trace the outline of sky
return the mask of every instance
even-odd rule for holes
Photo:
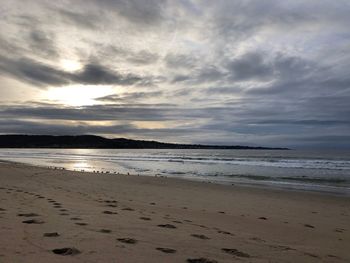
[[[350,1],[346,0],[255,0],[62,0],[1,0],[0,12],[0,134],[48,134],[61,135],[94,134],[111,138],[120,137],[162,141],[166,142],[310,148],[350,148]]]

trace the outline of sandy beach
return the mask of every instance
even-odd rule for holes
[[[350,197],[312,193],[220,185],[167,178],[126,175],[118,175],[87,173],[57,170],[4,162],[0,164],[0,262],[194,262],[204,263],[218,262],[350,262]]]

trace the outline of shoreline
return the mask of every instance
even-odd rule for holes
[[[205,258],[214,262],[232,262],[236,260],[243,262],[350,262],[350,254],[347,248],[350,243],[349,219],[350,215],[350,198],[343,196],[337,196],[315,193],[256,188],[235,185],[231,186],[191,181],[175,178],[123,175],[99,174],[52,169],[5,161],[0,161],[1,198],[0,209],[1,234],[0,241],[0,262],[38,262],[38,259],[44,262],[116,262],[187,262],[191,259]],[[80,251],[75,255],[57,255],[52,250],[61,248],[71,248]],[[28,224],[23,221],[35,222]],[[50,234],[59,236],[44,236]]]
[[[333,191],[333,192],[324,190],[312,189],[298,189],[291,187],[284,187],[276,185],[270,184],[271,185],[266,184],[242,183],[224,183],[217,181],[208,181],[186,177],[179,177],[163,175],[159,176],[155,175],[131,174],[131,173],[126,174],[120,173],[112,173],[108,171],[105,172],[101,171],[92,172],[88,171],[83,171],[68,169],[63,167],[55,166],[51,166],[39,165],[31,163],[27,163],[14,161],[0,159],[0,165],[2,161],[4,163],[23,165],[47,169],[68,171],[85,174],[86,173],[98,175],[101,174],[112,176],[126,175],[131,176],[152,177],[159,178],[164,178],[194,182],[208,184],[220,185],[225,186],[231,186],[243,188],[271,191],[278,191],[283,192],[285,191],[290,192],[312,194],[316,194],[330,196],[337,196],[346,198],[350,198],[350,193]],[[321,187],[323,185],[318,185]]]

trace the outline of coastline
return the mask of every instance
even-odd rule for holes
[[[73,262],[184,262],[189,259],[206,258],[215,262],[231,262],[237,260],[244,262],[350,262],[350,253],[346,250],[350,243],[349,214],[350,201],[348,197],[321,193],[260,188],[235,185],[231,186],[171,178],[145,176],[84,173],[65,170],[57,170],[5,161],[0,161],[1,194],[0,219],[2,230],[0,241],[0,262],[32,262],[45,261],[60,262],[64,261]],[[80,254],[63,256],[54,254],[51,250],[65,247],[73,247],[79,250]],[[46,233],[57,233],[58,237],[42,237]],[[38,224],[21,223],[27,220],[37,220]],[[38,216],[27,217],[18,215],[32,213]]]
[[[337,152],[329,152],[325,153],[304,151],[241,151],[221,150],[217,151],[207,150],[173,150],[169,151],[155,150],[96,150],[84,149],[64,150],[58,149],[54,150],[50,149],[41,150],[33,149],[29,150],[15,149],[0,150],[0,159],[40,165],[46,167],[58,167],[76,171],[94,172],[98,173],[105,172],[115,174],[135,174],[151,176],[162,176],[231,185],[242,185],[258,187],[267,187],[288,190],[296,190],[350,195],[350,185],[349,176],[350,162],[349,155]]]
[[[165,175],[154,175],[136,174],[127,172],[127,175],[134,176],[162,178],[167,178],[186,181],[218,185],[232,186],[245,189],[245,188],[252,189],[258,189],[270,191],[293,192],[296,194],[301,193],[335,196],[350,197],[350,192],[346,192],[321,190],[316,188],[296,188],[292,186],[285,186],[269,184],[260,184],[251,182],[249,183],[237,182],[233,183],[217,181],[208,179],[207,180],[199,178],[191,177],[180,177]],[[71,169],[60,166],[49,166],[41,164],[33,164],[35,163],[0,159],[0,164],[3,163],[22,165],[31,166],[38,168],[57,170],[69,171],[83,174],[86,173],[98,175],[103,174],[109,175],[111,176],[126,175],[126,173],[112,172],[107,170],[105,171],[99,170],[93,171],[88,171],[76,169]],[[318,187],[322,187],[322,185],[318,185]]]

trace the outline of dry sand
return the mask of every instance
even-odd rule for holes
[[[174,179],[136,176],[83,173],[26,166],[21,164],[0,163],[0,262],[175,262],[350,262],[350,198],[330,195],[233,186],[225,186]]]

